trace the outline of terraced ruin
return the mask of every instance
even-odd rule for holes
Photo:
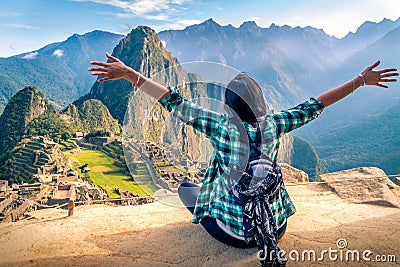
[[[122,148],[117,142],[112,142],[105,145],[99,150],[89,150],[85,149],[78,152],[70,151],[66,153],[73,163],[75,170],[79,170],[80,166],[87,164],[90,170],[86,175],[94,184],[104,189],[111,198],[116,198],[120,197],[120,192],[125,192],[127,191],[140,196],[146,196],[151,195],[160,188],[154,185],[146,165],[141,161],[134,162],[135,166],[135,172],[130,172],[126,164]],[[133,163],[129,161],[131,165]]]
[[[34,182],[33,177],[37,172],[38,168],[45,165],[50,163],[55,159],[57,159],[65,162],[67,159],[63,154],[60,149],[56,144],[51,141],[47,140],[39,140],[39,138],[28,138],[21,141],[12,152],[12,155],[2,168],[4,173],[6,173],[10,177],[9,181],[15,182],[19,182],[23,180],[30,182]]]

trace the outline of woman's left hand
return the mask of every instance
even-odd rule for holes
[[[380,70],[375,70],[373,69],[380,65],[380,61],[379,60],[372,65],[368,67],[363,71],[361,73],[365,80],[365,85],[371,85],[378,86],[384,88],[388,88],[388,86],[381,83],[391,82],[395,82],[398,80],[390,78],[395,76],[399,76],[399,74],[395,68],[392,68]]]

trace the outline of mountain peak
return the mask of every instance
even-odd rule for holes
[[[367,32],[373,30],[376,32],[377,31],[381,31],[388,28],[394,29],[395,27],[400,26],[400,18],[396,21],[394,21],[390,19],[384,18],[382,21],[378,22],[369,21],[365,21],[357,30],[357,33],[363,32]]]
[[[2,130],[0,133],[0,149],[1,153],[9,151],[22,137],[26,128],[31,121],[44,113],[48,109],[50,104],[48,102],[45,98],[43,93],[33,86],[28,86],[16,93],[10,100],[6,106],[3,113],[0,117],[0,127]]]
[[[208,19],[201,23],[196,25],[188,26],[187,29],[203,29],[218,28],[222,26],[219,24],[211,18]]]
[[[85,35],[81,35],[77,33],[73,33],[72,35],[67,38],[64,42],[70,42],[68,41],[80,39]],[[60,44],[63,43],[63,42],[60,42]]]
[[[145,49],[145,46],[148,45],[152,44],[158,47],[162,45],[161,42],[158,37],[157,33],[151,28],[150,27],[141,25],[132,30],[125,38],[121,39],[120,43],[117,45],[116,49],[121,48],[128,44],[131,45],[129,46],[135,45],[134,49],[136,51]]]
[[[144,67],[143,63],[144,59],[148,61],[148,57],[156,51],[164,55],[168,54],[165,50],[160,39],[158,37],[157,33],[151,28],[147,26],[139,26],[134,29],[124,38],[123,38],[115,48],[112,55],[119,57],[123,62],[125,62],[135,69],[139,71],[143,74],[149,76],[148,70]],[[170,54],[167,57],[173,58]]]
[[[132,29],[131,34],[137,33],[141,33],[149,35],[153,35],[157,33],[153,30],[153,29],[149,27],[144,25],[141,25],[139,26],[134,29]]]
[[[239,28],[242,29],[246,29],[259,28],[259,27],[256,23],[255,21],[246,21],[242,23]]]
[[[20,90],[11,98],[9,103],[13,100],[19,99],[33,101],[39,100],[40,101],[45,99],[45,95],[34,86],[28,86]]]
[[[35,93],[33,94],[37,93],[42,94],[35,86],[28,86],[24,88],[17,92],[17,94],[25,94],[29,92],[30,93]]]
[[[209,18],[209,19],[205,21],[202,23],[200,24],[211,25],[218,25],[218,26],[220,25],[211,18]]]
[[[393,20],[386,18],[384,18],[381,22],[381,23],[384,22],[395,22]]]
[[[107,38],[112,38],[117,39],[119,36],[119,38],[123,38],[124,36],[122,35],[110,32],[108,32],[100,30],[95,30],[86,33],[82,35],[78,35],[86,39],[92,39],[97,40]]]
[[[156,32],[152,28],[145,26],[138,26],[129,33],[126,37],[122,39],[112,52],[113,56],[117,57],[127,65],[131,67],[147,77],[153,78],[158,73],[163,72],[171,66],[179,65],[176,59],[166,51]],[[97,82],[93,85],[90,93],[77,102],[88,99],[93,98],[101,100],[108,108],[113,117],[118,119],[122,123],[124,118],[129,96],[132,92],[132,86],[124,80],[112,81],[106,83],[99,83]],[[172,74],[163,81],[168,83],[168,79],[176,78]]]

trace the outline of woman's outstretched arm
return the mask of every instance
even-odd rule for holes
[[[155,99],[160,100],[171,92],[165,87],[143,76],[138,72],[131,68],[127,66],[120,60],[112,56],[108,53],[106,53],[107,58],[112,62],[100,62],[94,61],[90,62],[90,64],[98,67],[92,67],[88,69],[92,75],[97,76],[106,76],[97,80],[101,82],[112,80],[117,80],[123,78],[129,81],[136,87]]]
[[[95,66],[88,69],[94,76],[105,76],[97,80],[101,82],[112,80],[125,79],[132,83],[132,85],[138,88],[145,93],[156,99],[169,111],[174,113],[174,115],[186,124],[203,133],[208,137],[211,138],[216,135],[220,122],[225,118],[222,114],[202,107],[191,101],[185,98],[173,88],[170,89],[145,77],[130,67],[125,65],[122,61],[106,53],[107,58],[112,62],[102,62],[92,61],[91,64]]]
[[[398,80],[390,78],[395,76],[399,76],[398,70],[394,68],[379,70],[373,70],[380,64],[379,60],[372,65],[366,68],[360,75],[348,82],[344,84],[330,90],[324,93],[316,98],[321,101],[325,108],[326,107],[340,100],[348,95],[352,93],[358,88],[364,85],[371,85],[378,86],[384,88],[388,88],[388,86],[381,83],[391,82],[395,82]]]

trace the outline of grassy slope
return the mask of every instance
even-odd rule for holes
[[[122,172],[117,172],[121,169],[114,164],[114,160],[103,152],[91,150],[84,150],[77,155],[73,155],[70,151],[66,153],[73,163],[75,167],[78,171],[78,167],[86,163],[88,164],[91,170],[89,173],[91,179],[95,184],[104,188],[111,197],[120,197],[113,189],[118,187],[125,191],[126,190],[138,195],[152,195],[158,188],[148,180],[137,182],[133,182],[131,178]],[[142,178],[147,174],[143,174],[143,170],[139,170],[137,178]],[[109,172],[112,171],[118,171],[110,174],[104,174],[104,172]]]

